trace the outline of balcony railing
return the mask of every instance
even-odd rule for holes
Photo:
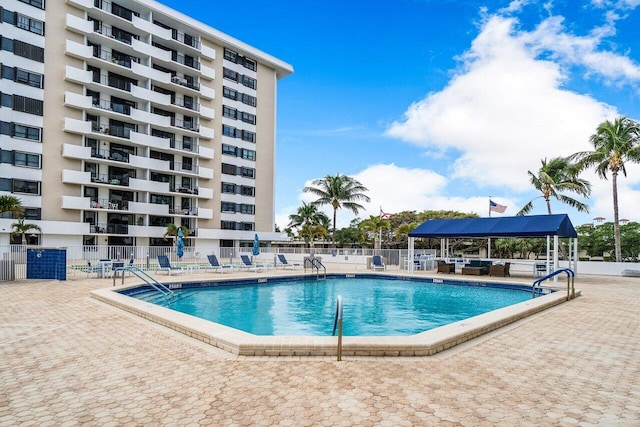
[[[172,36],[173,40],[175,40],[187,45],[195,48],[199,50],[200,48],[200,43],[197,39],[196,37],[188,35],[176,30],[172,30]]]
[[[172,99],[171,104],[181,107],[182,107],[195,111],[199,111],[200,109],[199,104],[193,101],[194,100],[189,100],[185,102],[184,98],[175,97],[177,98]]]
[[[200,90],[200,84],[196,82],[191,82],[188,80],[184,78],[177,76],[172,76],[171,81],[176,84],[195,90]]]
[[[180,128],[197,132],[199,131],[199,125],[197,121],[187,121],[179,119],[173,118],[172,116],[171,121],[171,126],[174,126]]]

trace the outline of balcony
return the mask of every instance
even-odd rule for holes
[[[142,87],[136,86],[131,86],[131,94],[137,98],[142,99],[146,101],[150,101],[159,104],[166,105],[170,104],[171,100],[171,96],[167,95],[147,89]]]
[[[93,32],[93,22],[89,21],[73,15],[67,13],[66,18],[66,29],[77,32],[81,34],[89,34]]]
[[[64,126],[63,130],[66,132],[81,134],[87,134],[92,132],[92,122],[75,119],[64,117]]]
[[[148,123],[152,125],[164,127],[169,127],[171,124],[171,118],[168,116],[163,116],[145,111],[140,110],[136,109],[132,109],[131,114],[131,118],[134,120],[145,123]]]
[[[211,87],[207,86],[202,86],[200,89],[200,93],[201,97],[212,100],[215,99],[215,89]]]
[[[136,156],[130,156],[130,160],[129,163],[132,167],[146,169],[163,172],[169,172],[169,162],[165,160],[160,160],[146,157]]]
[[[203,65],[202,64],[200,68],[201,72],[201,76],[206,79],[211,80],[215,79],[215,71],[213,68]]]
[[[201,45],[201,53],[202,57],[209,59],[213,61],[216,57],[216,50],[205,45]]]
[[[212,128],[204,127],[206,126],[201,126],[200,129],[200,136],[203,138],[209,139],[213,139],[214,137],[214,131]]]
[[[132,191],[138,191],[160,193],[169,193],[170,190],[169,183],[165,182],[159,182],[132,178],[129,180],[130,186],[129,186]]]
[[[184,78],[177,76],[172,76],[171,78],[171,82],[188,88],[197,91],[201,90],[200,89],[200,84],[196,82],[191,82],[188,80]]]
[[[91,97],[78,94],[67,91],[66,90],[64,98],[64,105],[69,107],[81,109],[88,109],[92,107],[92,99]]]
[[[171,52],[163,50],[151,45],[136,39],[132,39],[131,42],[132,47],[138,52],[142,53],[143,55],[152,57],[168,63],[171,59]]]
[[[168,40],[172,39],[172,34],[171,30],[160,27],[151,22],[134,15],[132,18],[132,22],[135,27],[146,33],[151,34],[155,37],[159,37],[163,39]]]
[[[214,170],[210,168],[200,167],[199,166],[199,170],[198,174],[199,178],[206,179],[213,179],[214,175]]]
[[[215,118],[215,111],[212,109],[208,107],[202,106],[200,106],[200,113],[204,118],[212,120]]]
[[[90,205],[90,199],[86,197],[82,197],[74,196],[62,195],[62,209],[80,210],[84,210],[89,209]]]
[[[88,84],[92,82],[92,72],[83,70],[67,65],[65,68],[65,80],[77,83],[84,84]]]
[[[62,147],[62,157],[65,158],[77,159],[84,160],[91,156],[91,148],[67,143],[64,143]]]
[[[63,169],[62,172],[62,182],[66,184],[91,184],[91,176],[90,172],[84,172],[75,170]]]
[[[68,40],[66,42],[66,54],[83,60],[93,57],[93,48],[90,46],[88,46]]]

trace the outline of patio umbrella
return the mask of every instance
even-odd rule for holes
[[[177,234],[177,240],[176,255],[181,259],[184,254],[184,234],[181,228],[179,228]]]
[[[255,234],[253,245],[253,249],[252,252],[254,256],[256,256],[260,254],[260,252],[259,239],[258,234]]]

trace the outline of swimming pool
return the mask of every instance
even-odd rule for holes
[[[246,285],[211,286],[194,289],[177,289],[175,298],[163,304],[165,307],[257,335],[324,336],[332,334],[337,295],[342,295],[344,309],[344,321],[343,332],[345,336],[402,336],[415,334],[530,299],[532,294],[529,289],[482,286],[471,284],[456,286],[440,283],[379,277],[365,277],[355,278],[334,277],[324,280],[309,279],[292,282],[288,281]],[[143,298],[145,293],[137,296]]]
[[[92,297],[211,345],[240,356],[335,356],[337,352],[337,338],[332,336],[299,335],[295,336],[257,335],[130,297],[148,291],[148,286],[139,284],[91,291]],[[567,297],[561,292],[555,292],[525,301],[412,335],[400,336],[345,336],[342,342],[342,356],[423,356],[432,355],[546,309],[564,302]],[[224,279],[201,281],[180,281],[179,277],[169,278],[175,282],[166,283],[171,289],[192,289],[212,286],[255,285],[265,286],[274,281],[297,281],[308,279],[309,275],[300,274],[280,277],[251,276],[243,279]],[[381,274],[332,274],[327,277],[371,278],[382,277],[386,279],[406,279],[414,282],[445,283],[443,279],[435,278]],[[489,277],[484,283],[461,279],[445,282],[450,284],[470,284],[478,287],[489,286],[518,287],[530,290],[530,286],[523,284],[506,285]]]

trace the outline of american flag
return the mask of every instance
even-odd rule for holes
[[[380,219],[390,219],[392,214],[386,213],[380,209]]]
[[[499,213],[504,213],[507,207],[508,206],[498,204],[491,200],[490,201],[490,211],[496,212]]]

